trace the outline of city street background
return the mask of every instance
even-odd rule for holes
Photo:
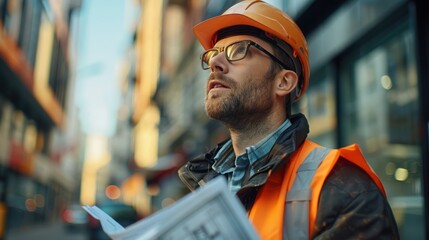
[[[222,13],[238,0],[0,0],[0,239],[12,240],[27,239],[105,239],[99,223],[82,210],[81,205],[97,205],[126,227],[174,203],[190,192],[177,177],[177,170],[188,160],[212,148],[228,137],[228,132],[221,124],[208,118],[203,108],[208,72],[201,69],[200,55],[203,49],[192,32],[192,27],[199,22]],[[310,128],[309,139],[327,147],[335,148],[357,143],[386,188],[387,196],[396,218],[402,239],[426,239],[429,223],[428,199],[429,145],[429,87],[427,83],[429,64],[429,16],[422,0],[358,0],[340,1],[318,0],[267,0],[287,12],[302,30],[308,42],[311,71],[310,85],[305,95],[293,105],[293,113],[301,112],[309,119]]]

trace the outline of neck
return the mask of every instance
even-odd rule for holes
[[[238,127],[228,126],[235,155],[237,156],[244,153],[246,148],[256,144],[269,134],[273,132],[285,121],[286,118],[283,114],[282,117],[267,117],[259,121],[253,122],[248,122],[247,124],[243,124]]]

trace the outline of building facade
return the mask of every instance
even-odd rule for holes
[[[307,96],[296,107],[308,116],[311,128],[310,138],[328,146],[337,147],[355,143],[359,144],[368,160],[383,182],[398,223],[401,237],[405,239],[424,239],[427,233],[425,202],[428,186],[426,173],[428,152],[427,77],[427,50],[427,27],[423,26],[425,21],[419,9],[420,1],[343,1],[338,4],[326,1],[313,1],[300,11],[292,12],[292,16],[302,28],[308,40],[312,72],[311,81]]]
[[[76,152],[79,135],[68,135],[79,128],[70,125],[69,117],[65,113],[70,106],[73,86],[71,79],[73,68],[69,38],[70,28],[76,12],[80,5],[80,1],[49,1],[1,0],[0,5],[0,239],[8,230],[46,221],[59,215],[70,199],[75,185],[72,179],[79,175]]]

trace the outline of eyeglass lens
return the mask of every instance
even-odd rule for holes
[[[204,69],[208,69],[210,68],[209,63],[211,59],[220,53],[224,51],[225,51],[226,59],[229,61],[235,61],[243,59],[246,56],[248,48],[251,42],[245,41],[239,41],[241,42],[236,42],[229,45],[224,48],[217,48],[211,49],[203,53],[202,58],[201,56],[203,70]]]

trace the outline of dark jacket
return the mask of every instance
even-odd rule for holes
[[[340,159],[330,174],[322,189],[313,235],[315,239],[399,239],[396,223],[388,202],[375,184],[366,173],[345,159]],[[306,118],[301,113],[290,117],[292,126],[280,135],[269,154],[254,163],[255,174],[251,177],[247,174],[237,195],[247,210],[251,208],[259,188],[266,182],[271,172],[276,170],[280,165],[285,163],[306,138],[308,133],[308,124]],[[192,191],[218,175],[211,166],[219,164],[226,159],[221,159],[216,162],[212,159],[225,143],[223,142],[209,152],[191,160],[179,169],[179,177]]]

